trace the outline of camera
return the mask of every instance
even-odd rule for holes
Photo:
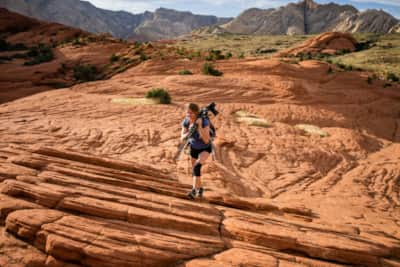
[[[206,118],[208,118],[208,111],[212,112],[214,116],[217,116],[219,112],[215,109],[216,104],[213,102],[210,103],[210,104],[200,110],[199,115],[199,117]]]

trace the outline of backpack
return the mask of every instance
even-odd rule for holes
[[[212,123],[210,119],[207,120],[209,120],[210,132],[210,138],[213,140],[216,136],[216,129],[215,127]]]

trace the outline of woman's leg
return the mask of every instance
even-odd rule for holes
[[[193,176],[192,181],[192,188],[195,189],[196,189],[196,180],[197,182],[196,176]],[[193,158],[192,156],[191,160],[192,166],[192,171],[193,169],[193,168],[195,164],[198,159],[197,158]]]
[[[195,166],[197,163],[198,172],[197,170],[198,175],[194,176],[193,177],[193,187],[197,189],[198,189],[201,187],[202,187],[201,179],[200,170],[202,166],[206,161],[208,158],[210,154],[209,152],[205,151],[204,151],[199,154],[199,158],[196,160],[194,162],[193,166]],[[193,161],[191,162],[193,163]],[[192,167],[194,168],[196,167]]]

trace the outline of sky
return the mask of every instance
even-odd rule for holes
[[[124,10],[135,14],[144,12],[145,11],[153,11],[158,8],[161,7],[173,9],[181,11],[189,11],[195,14],[214,15],[221,17],[234,17],[238,15],[246,9],[254,7],[266,9],[267,8],[274,8],[282,6],[292,2],[299,2],[296,0],[215,0],[197,0],[195,1],[179,0],[98,0],[85,0],[90,2],[97,7],[110,10]],[[350,4],[362,11],[368,9],[382,9],[387,12],[400,19],[400,0],[314,0],[315,2],[323,4],[324,3],[334,2],[338,4]]]

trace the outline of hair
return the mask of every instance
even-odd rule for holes
[[[186,105],[186,108],[189,109],[195,113],[198,114],[200,109],[198,105],[194,103],[190,103]]]

